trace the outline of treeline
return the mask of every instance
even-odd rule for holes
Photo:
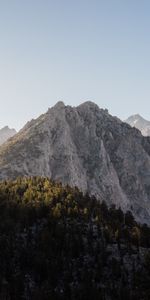
[[[30,178],[19,178],[14,181],[6,181],[0,182],[0,299],[12,299],[73,300],[89,300],[93,299],[98,300],[143,300],[150,299],[150,228],[146,225],[137,224],[131,212],[124,213],[121,209],[114,206],[108,208],[106,203],[88,195],[84,195],[76,188],[72,188],[52,181],[47,178],[34,177]]]

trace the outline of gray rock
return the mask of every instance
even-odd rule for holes
[[[101,200],[105,200],[110,206],[113,202],[124,210],[131,210],[138,221],[150,223],[150,138],[143,137],[139,130],[128,125],[117,118],[109,115],[107,110],[100,109],[97,105],[91,102],[86,102],[77,107],[65,106],[63,102],[59,102],[46,113],[37,119],[30,122],[13,138],[0,148],[0,179],[11,178],[21,175],[30,176],[37,175],[50,177],[55,180],[73,186],[77,186],[84,192],[88,192]]]

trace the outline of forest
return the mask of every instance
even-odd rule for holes
[[[77,187],[72,188],[43,177],[20,177],[13,181],[0,181],[0,299],[15,300],[19,299],[32,300],[102,300],[150,300],[150,228],[145,224],[138,224],[130,211],[125,212],[113,205],[108,208],[106,203],[94,197],[79,191]]]

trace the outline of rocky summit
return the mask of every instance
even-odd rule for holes
[[[98,197],[101,201],[104,200],[110,205],[113,203],[124,210],[131,210],[138,221],[145,222],[150,224],[150,138],[142,136],[139,130],[110,115],[107,110],[100,109],[97,105],[91,102],[86,102],[76,107],[65,106],[63,102],[58,102],[55,106],[49,109],[46,114],[41,115],[38,119],[28,122],[22,130],[10,140],[0,147],[0,179],[13,178],[20,176],[31,176],[38,175],[51,178],[64,184],[68,184],[72,186],[77,186],[85,193],[87,192]]]

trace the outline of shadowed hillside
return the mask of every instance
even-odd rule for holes
[[[135,221],[130,212],[123,213],[120,209],[116,209],[114,205],[108,209],[106,203],[98,201],[93,197],[85,196],[76,188],[71,188],[68,186],[62,187],[61,183],[55,183],[46,178],[35,177],[33,178],[19,178],[14,181],[4,181],[0,183],[0,271],[0,299],[57,300],[72,300],[76,299],[85,300],[123,300],[127,299],[134,300],[148,300],[150,296],[150,229],[145,225],[140,226]]]

